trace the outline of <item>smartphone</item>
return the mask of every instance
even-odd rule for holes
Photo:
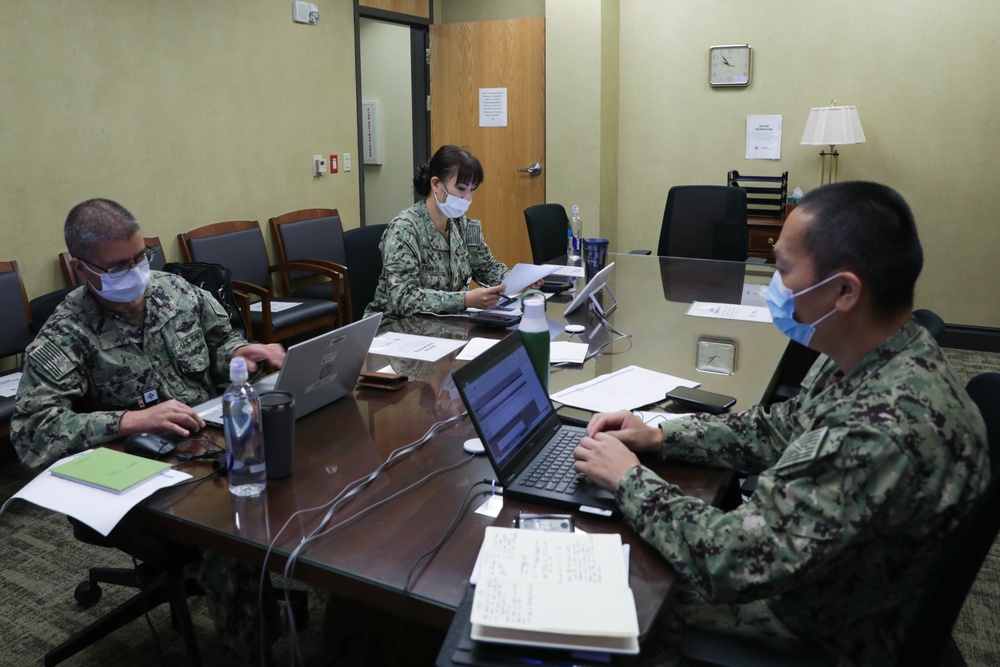
[[[678,387],[666,393],[666,398],[672,400],[686,408],[691,408],[695,410],[715,414],[726,412],[737,400],[733,397],[710,392],[694,388]]]
[[[510,314],[481,311],[482,312],[473,313],[469,315],[470,322],[477,324],[495,327],[506,328],[513,326],[519,323],[521,319],[521,314]]]
[[[574,532],[574,520],[571,515],[559,514],[537,514],[520,512],[518,517],[514,519],[514,527],[522,529],[547,531],[552,532]]]

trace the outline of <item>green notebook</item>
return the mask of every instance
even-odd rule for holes
[[[170,464],[140,457],[111,449],[99,447],[51,470],[54,475],[120,494],[170,468]]]

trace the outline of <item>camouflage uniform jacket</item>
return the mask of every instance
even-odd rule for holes
[[[685,583],[712,603],[738,603],[763,600],[794,633],[824,642],[842,656],[864,664],[889,664],[929,571],[933,568],[943,543],[990,478],[984,421],[932,337],[913,320],[844,375],[825,355],[818,360],[804,380],[801,396],[767,409],[757,407],[740,414],[669,421],[663,424],[663,457],[725,466],[760,475],[758,488],[749,502],[727,513],[690,498],[640,465],[623,476],[616,497],[633,527],[663,554]]]
[[[387,317],[402,318],[419,311],[442,313],[456,313],[464,311],[464,291],[471,277],[481,285],[494,286],[500,284],[508,271],[507,267],[493,257],[482,236],[481,222],[463,217],[449,220],[448,239],[435,229],[425,202],[421,201],[397,215],[389,224],[380,243],[383,260],[383,269],[372,303],[366,308],[365,316],[382,311]]]
[[[145,293],[146,307],[144,327],[136,327],[101,305],[85,287],[69,293],[27,350],[11,425],[12,440],[22,461],[33,467],[46,465],[66,455],[117,437],[119,421],[124,412],[173,398],[188,405],[195,405],[217,394],[217,386],[228,379],[228,363],[234,351],[247,342],[230,327],[225,310],[209,294],[175,275],[153,271]]]

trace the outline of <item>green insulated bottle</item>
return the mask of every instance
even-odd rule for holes
[[[523,300],[523,313],[519,328],[527,351],[535,370],[547,393],[549,389],[550,337],[548,324],[545,314],[545,299],[540,296],[530,296]]]

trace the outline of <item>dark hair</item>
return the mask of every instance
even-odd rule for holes
[[[64,236],[68,252],[75,257],[86,257],[95,245],[104,242],[129,240],[140,230],[139,225],[133,215],[121,205],[109,199],[95,198],[81,203],[72,208],[67,217],[64,226]]]
[[[444,180],[457,173],[457,182],[470,185],[476,187],[482,183],[484,179],[483,170],[479,160],[465,149],[455,145],[443,145],[435,153],[429,162],[419,168],[413,180],[414,192],[421,197],[427,197],[431,191],[430,179],[434,177]]]
[[[799,202],[798,209],[811,218],[803,237],[803,244],[813,260],[817,281],[840,270],[849,270],[857,274],[871,295],[874,314],[886,320],[912,307],[915,284],[922,268],[923,254],[911,209],[899,193],[884,185],[867,182],[844,182],[827,185],[810,192]]]

